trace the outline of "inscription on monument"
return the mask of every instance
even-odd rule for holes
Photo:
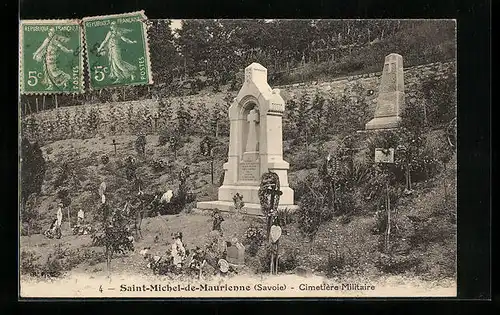
[[[244,181],[252,181],[252,182],[261,180],[260,179],[260,170],[259,163],[257,162],[240,162],[239,176],[239,180]]]

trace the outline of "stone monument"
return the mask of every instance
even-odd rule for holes
[[[403,62],[402,56],[398,54],[393,53],[386,56],[383,70],[381,78],[380,88],[374,118],[365,125],[365,130],[388,129],[397,128],[401,121],[400,115],[404,105],[404,85]]]
[[[238,193],[243,196],[244,208],[248,214],[263,214],[260,210],[260,202],[258,194],[261,176],[268,171],[275,172],[279,177],[282,194],[280,198],[279,208],[288,208],[292,210],[298,207],[294,205],[294,194],[288,183],[288,174],[289,164],[283,160],[282,118],[285,107],[285,103],[278,89],[271,89],[267,82],[267,69],[257,63],[253,63],[245,69],[245,80],[242,87],[229,109],[230,133],[228,160],[224,165],[224,184],[219,188],[217,201],[197,202],[197,209],[212,209],[217,208],[224,211],[229,211],[234,207],[233,196]]]

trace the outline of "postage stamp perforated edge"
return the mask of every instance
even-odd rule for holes
[[[53,95],[57,94],[70,95],[82,94],[85,90],[84,69],[84,63],[85,49],[82,24],[82,21],[78,19],[45,19],[41,20],[20,20],[19,23],[19,95]],[[25,92],[24,87],[23,50],[24,44],[23,25],[32,24],[41,25],[45,24],[49,25],[60,24],[75,24],[79,26],[80,36],[80,47],[81,47],[79,60],[80,80],[80,87],[78,91],[31,91]]]
[[[149,85],[154,83],[152,73],[150,53],[149,44],[149,39],[148,30],[150,26],[148,22],[149,21],[146,15],[144,10],[131,12],[115,14],[94,16],[89,17],[85,17],[81,19],[81,23],[83,32],[83,36],[85,44],[85,59],[87,64],[87,68],[89,77],[89,82],[88,87],[90,91],[105,90],[112,90],[124,87],[125,86],[134,86]],[[143,19],[142,28],[144,36],[144,42],[146,63],[148,70],[148,83],[135,83],[119,85],[102,87],[93,87],[90,77],[91,75],[91,70],[89,60],[89,50],[87,46],[88,44],[86,36],[86,31],[85,22],[89,21],[102,19],[107,18],[113,18],[130,16],[140,14]]]

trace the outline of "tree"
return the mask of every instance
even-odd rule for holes
[[[22,204],[24,205],[31,194],[35,193],[40,194],[46,170],[46,166],[44,158],[38,142],[31,144],[27,138],[23,138],[21,144],[21,156],[22,160],[21,165],[21,190]]]
[[[320,185],[320,181],[315,175],[311,174],[302,182],[304,191],[300,198],[297,222],[299,229],[304,236],[308,237],[311,243],[311,249],[312,247],[312,243],[321,224],[324,222],[325,214],[329,212],[327,206],[327,199],[324,195],[322,186]]]
[[[135,142],[135,148],[137,153],[141,155],[144,155],[145,153],[146,140],[146,136],[142,134],[138,136]]]
[[[188,112],[184,106],[182,102],[181,102],[178,107],[176,113],[176,134],[177,134],[183,137],[189,135],[191,128],[192,117],[191,113]]]
[[[325,128],[328,122],[324,120],[326,119],[325,110],[325,98],[321,96],[318,91],[314,97],[311,109],[312,114],[311,125],[311,134],[315,135],[315,139],[321,143],[325,140]]]
[[[303,139],[306,151],[307,156],[309,156],[309,147],[311,140],[311,118],[309,112],[309,104],[307,96],[304,94],[301,98],[298,106],[297,121],[297,128],[299,132],[298,136]]]
[[[104,203],[99,207],[97,215],[101,222],[100,227],[92,236],[93,246],[104,246],[108,273],[111,273],[111,260],[116,253],[122,253],[134,250],[132,233],[128,228],[129,219],[125,215],[125,214],[121,209],[117,210],[112,210],[109,204]]]
[[[441,126],[448,123],[456,116],[456,90],[455,77],[451,75],[448,79],[435,81],[436,80],[431,80],[424,83],[422,89],[424,92],[424,97],[426,101],[426,107],[428,110],[429,123],[434,126]]]
[[[86,122],[86,127],[88,134],[93,135],[97,132],[99,126],[100,120],[100,115],[98,108],[93,107],[95,108],[91,108],[90,112],[88,114]]]
[[[171,28],[171,20],[167,19],[154,20],[148,31],[151,55],[151,63],[153,72],[155,76],[155,81],[159,83],[168,83],[172,82],[175,66],[179,64],[180,58],[176,48],[173,34]]]
[[[294,139],[297,131],[296,127],[298,122],[297,119],[297,102],[293,99],[292,99],[287,102],[286,107],[287,107],[284,114],[283,121],[283,134],[284,140],[287,140]]]
[[[174,154],[174,159],[177,159],[177,153],[179,149],[181,149],[184,143],[184,139],[181,133],[178,129],[173,130],[173,134],[169,136],[169,148]]]
[[[33,225],[37,223],[38,217],[38,211],[36,206],[38,197],[36,193],[34,193],[29,196],[27,201],[22,205],[21,206],[21,210],[20,217],[21,215],[21,220],[27,227],[27,235],[30,236],[32,232],[32,229]]]

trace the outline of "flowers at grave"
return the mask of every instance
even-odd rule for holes
[[[164,170],[167,165],[167,164],[164,160],[160,159],[153,159],[151,163],[151,166],[152,168],[155,172]]]
[[[205,262],[205,251],[198,247],[196,247],[193,252],[193,254],[191,260],[189,264],[189,268],[193,270],[200,270],[203,266]]]
[[[245,233],[245,237],[247,245],[249,255],[253,257],[257,254],[259,248],[263,243],[265,239],[265,234],[263,229],[254,226],[250,226],[246,231]]]
[[[105,165],[109,163],[109,159],[108,155],[105,154],[101,156],[101,162]]]
[[[233,197],[233,201],[235,209],[238,212],[244,207],[245,203],[243,201],[243,196],[238,193],[236,193]]]

